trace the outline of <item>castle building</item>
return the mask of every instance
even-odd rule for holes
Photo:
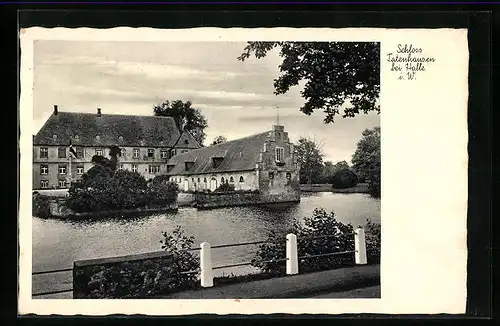
[[[95,113],[60,112],[55,104],[53,113],[33,138],[33,189],[67,188],[71,181],[79,179],[86,171],[92,167],[91,159],[95,155],[109,156],[109,147],[115,145],[122,149],[118,159],[118,169],[126,169],[138,172],[148,180],[159,174],[167,173],[167,161],[174,155],[187,152],[201,147],[189,132],[181,132],[171,117],[145,116],[102,114],[100,107]]]
[[[299,169],[297,158],[293,145],[290,141],[287,133],[282,125],[275,125],[272,130],[216,145],[198,149],[174,156],[167,162],[167,172],[169,180],[177,183],[181,192],[188,192],[208,190],[215,191],[222,183],[228,183],[234,185],[235,190],[257,190],[264,195],[281,197],[284,201],[288,200],[293,201],[300,200]]]

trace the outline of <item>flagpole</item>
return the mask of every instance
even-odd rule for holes
[[[71,140],[70,139],[70,144],[68,156],[69,156],[69,165],[68,184],[68,188],[72,187],[71,186],[72,180],[72,154],[71,150],[72,146]]]
[[[72,162],[71,153],[69,153],[69,181],[68,188],[72,187],[71,186],[72,178]]]

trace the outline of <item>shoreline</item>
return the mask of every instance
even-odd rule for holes
[[[356,186],[351,188],[339,189],[333,189],[331,184],[310,184],[312,185],[302,184],[300,186],[301,192],[309,193],[312,192],[323,192],[340,193],[344,193],[348,194],[357,193],[368,194],[369,192],[367,183],[360,183]]]

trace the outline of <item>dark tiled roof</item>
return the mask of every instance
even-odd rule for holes
[[[270,131],[262,133],[212,146],[202,148],[174,156],[169,160],[168,164],[176,166],[168,173],[172,175],[187,174],[196,174],[216,172],[223,172],[238,171],[253,170],[257,162],[259,161],[260,151],[263,150],[264,143],[270,136]],[[218,167],[214,168],[212,162],[212,157],[221,157],[222,155],[224,158]],[[185,169],[185,162],[194,162],[193,166],[187,172]]]
[[[62,146],[68,145],[71,138],[73,145],[90,146],[109,146],[113,145],[124,146],[136,146],[169,147],[174,145],[179,138],[180,134],[173,119],[169,117],[145,116],[118,115],[102,114],[100,117],[96,114],[67,112],[58,112],[57,115],[52,114],[41,129],[34,138],[34,145],[49,145]],[[190,134],[185,136],[193,146],[192,148],[199,148],[199,146]]]
[[[187,132],[183,132],[181,136],[176,145],[176,147],[183,148],[193,149],[197,149],[201,147],[191,133]]]

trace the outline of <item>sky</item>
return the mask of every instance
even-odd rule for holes
[[[239,42],[123,42],[55,41],[38,40],[34,46],[34,84],[33,88],[34,104],[33,113],[35,134],[53,112],[53,105],[59,105],[59,111],[95,113],[97,108],[102,108],[102,114],[153,115],[153,105],[166,100],[189,100],[208,120],[205,145],[209,144],[217,135],[223,135],[230,140],[269,130],[276,124],[278,108],[280,124],[284,126],[291,140],[295,142],[301,137],[309,137],[319,142],[325,155],[324,160],[350,162],[363,130],[380,125],[380,116],[374,113],[366,115],[362,114],[354,118],[337,118],[334,124],[324,124],[324,113],[319,111],[307,116],[299,110],[305,100],[300,96],[301,86],[293,87],[285,95],[274,95],[273,81],[280,75],[279,69],[282,59],[276,50],[262,59],[249,58],[243,62],[237,60],[246,44]]]

